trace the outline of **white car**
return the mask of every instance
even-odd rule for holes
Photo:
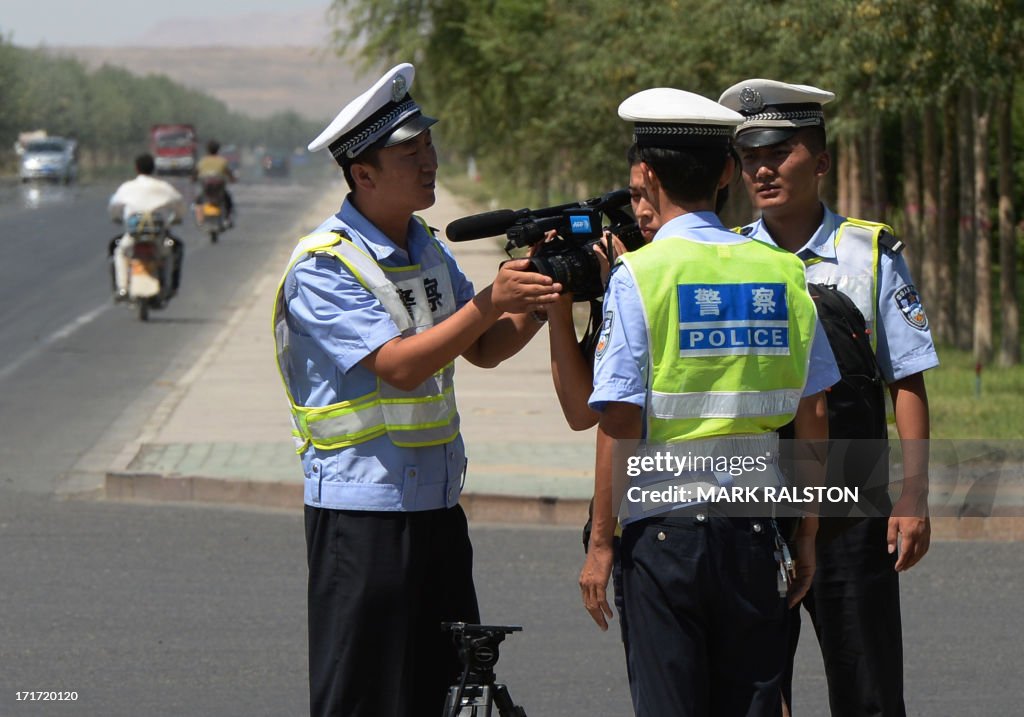
[[[27,182],[34,179],[44,179],[63,182],[67,184],[78,179],[78,149],[76,140],[59,137],[47,137],[32,140],[25,144],[21,152],[19,174],[22,181]]]

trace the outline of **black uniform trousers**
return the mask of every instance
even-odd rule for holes
[[[629,655],[634,708],[638,717],[774,717],[781,714],[781,686],[786,664],[788,609],[778,591],[773,532],[767,520],[717,517],[706,519],[702,516],[645,519],[625,526],[622,541],[624,603],[629,629]]]
[[[308,590],[310,713],[315,717],[437,717],[443,710],[447,690],[461,675],[461,666],[451,636],[441,630],[442,621],[480,622],[472,574],[472,553],[465,514],[461,507],[418,512],[382,512],[333,510],[305,507],[305,523],[309,577]]]
[[[906,713],[903,697],[903,654],[898,574],[894,568],[897,556],[887,552],[887,518],[866,518],[832,539],[817,546],[816,571],[811,589],[801,603],[810,615],[821,649],[828,685],[830,706],[833,717],[904,717]],[[793,661],[800,632],[800,605],[792,610],[790,625],[790,661],[784,688],[785,699],[794,715],[799,712],[799,705],[793,705],[791,691]]]

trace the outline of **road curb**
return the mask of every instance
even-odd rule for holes
[[[299,510],[303,507],[302,485],[294,482],[256,481],[181,475],[169,476],[160,474],[125,471],[112,471],[107,474],[100,498],[113,501],[128,502],[134,501],[241,505],[246,507]],[[472,493],[463,493],[460,502],[470,520],[493,523],[581,526],[587,519],[589,500],[551,496],[524,496]]]
[[[190,476],[174,476],[126,471],[112,471],[107,473],[104,486],[96,497],[107,500],[127,502],[132,501],[219,504],[300,511],[303,505],[302,487],[294,482],[258,481]],[[581,526],[587,521],[589,500],[549,496],[510,495],[463,492],[460,502],[470,520],[478,522],[532,525]],[[1010,542],[1024,541],[1024,516],[1001,515],[989,517],[938,517],[932,519],[932,539],[936,541],[977,541]]]

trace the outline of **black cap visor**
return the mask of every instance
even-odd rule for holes
[[[788,128],[752,128],[739,132],[734,141],[734,145],[741,149],[753,149],[778,144],[789,139],[802,129],[802,127],[790,127]]]
[[[422,114],[418,114],[394,130],[380,146],[383,147],[390,147],[411,140],[436,123],[438,120]]]

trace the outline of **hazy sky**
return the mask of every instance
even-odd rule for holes
[[[327,8],[331,0],[94,0],[90,3],[77,0],[4,0],[0,21],[0,34],[17,45],[31,47],[43,44],[51,46],[68,45],[111,45],[128,44],[158,23],[171,19],[189,18],[196,19],[208,17],[212,19],[262,12],[285,13],[308,9]]]

